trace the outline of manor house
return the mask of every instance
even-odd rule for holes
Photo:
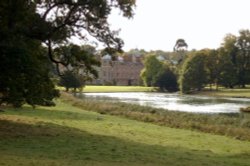
[[[99,74],[99,79],[95,81],[97,83],[95,84],[108,85],[125,85],[123,86],[130,85],[139,85],[140,83],[140,73],[143,68],[142,58],[140,55],[132,54],[127,54],[123,56],[119,56],[114,60],[113,61],[111,56],[107,54],[101,58],[101,66],[98,70]]]

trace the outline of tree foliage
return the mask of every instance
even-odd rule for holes
[[[70,88],[74,88],[75,92],[76,88],[80,88],[81,89],[85,84],[85,82],[93,79],[98,77],[98,73],[96,69],[96,67],[100,66],[100,62],[96,59],[96,53],[97,55],[95,48],[89,45],[80,46],[71,44],[70,46],[61,47],[55,50],[56,54],[59,56],[68,57],[68,56],[72,57],[68,60],[72,61],[67,66],[63,66],[65,70],[63,74],[60,78],[59,85],[65,87],[67,92]]]
[[[189,55],[189,56],[184,63],[182,69],[181,74],[179,79],[180,91],[183,93],[189,93],[192,91],[200,90],[203,88],[207,81],[206,79],[205,62],[204,58],[205,59],[206,54],[203,49],[202,51],[198,51],[193,54],[194,55]]]
[[[61,66],[61,70],[68,70],[75,73],[79,74],[85,77],[86,80],[93,78],[97,78],[98,76],[98,74],[96,70],[96,67],[100,66],[100,62],[96,59],[97,53],[94,47],[87,45],[79,46],[77,45],[72,44],[68,46],[65,46],[55,49],[55,55],[56,57],[60,57],[62,59],[66,59],[69,61],[68,65],[64,66]]]
[[[218,84],[223,86],[227,88],[233,88],[237,83],[237,71],[235,65],[233,63],[230,55],[226,54],[224,48],[220,48],[218,52],[218,58],[219,63],[216,65],[210,65],[213,66],[217,66],[219,72],[218,73],[216,85],[218,82]]]
[[[182,51],[187,50],[188,46],[188,45],[184,39],[177,39],[176,43],[174,47],[174,51]]]
[[[49,69],[48,71],[49,62],[45,51],[40,42],[29,37],[29,27],[28,29],[29,21],[35,16],[31,13],[35,13],[35,7],[31,5],[27,6],[27,2],[22,0],[17,1],[13,1],[0,1],[0,13],[1,17],[0,22],[0,70],[0,104],[4,103],[11,104],[18,107],[25,103],[27,103],[33,106],[38,105],[51,105],[53,98],[59,95],[57,90],[55,90],[52,82],[49,77]]]
[[[159,77],[161,69],[162,69],[163,65],[156,57],[157,56],[152,55],[148,55],[145,59],[144,64],[144,68],[141,72],[141,77],[143,81],[144,85],[149,86],[155,86]]]
[[[76,73],[74,73],[70,71],[65,71],[64,75],[60,78],[59,85],[65,87],[68,92],[70,88],[74,88],[74,93],[78,87],[80,89],[85,85],[85,81],[84,78],[80,75]]]
[[[236,83],[237,83],[236,74],[236,70],[232,62],[231,56],[225,52],[225,50],[223,47],[216,50],[212,49],[207,49],[203,50],[206,55],[205,62],[205,68],[207,75],[207,83],[210,84],[210,88],[213,86],[211,85],[215,85],[217,90],[219,85],[221,85],[228,88],[228,87],[233,88]]]
[[[170,92],[177,91],[178,87],[177,83],[177,79],[176,76],[171,67],[171,65],[158,60],[156,56],[154,55],[148,55],[145,60],[144,63],[144,68],[141,73],[141,77],[144,83],[144,85],[149,86],[156,86],[160,88],[162,92],[163,91],[168,91]]]
[[[49,63],[48,59],[44,55],[44,49],[39,46],[36,42],[30,41],[23,42],[23,41],[16,40],[14,44],[10,44],[7,46],[3,46],[3,41],[0,42],[0,54],[1,58],[0,65],[0,103],[8,103],[12,104],[16,107],[20,107],[22,104],[27,103],[33,106],[38,105],[49,105],[54,97],[58,97],[59,94],[57,90],[54,89],[54,85],[49,77],[49,72],[48,67]]]
[[[0,3],[0,64],[1,71],[0,76],[0,103],[12,104],[15,106],[20,106],[24,103],[35,105],[46,105],[46,103],[51,102],[54,97],[58,96],[58,92],[54,88],[53,84],[49,77],[49,69],[53,61],[59,74],[63,73],[59,70],[70,67],[79,68],[83,67],[83,70],[92,74],[97,75],[90,65],[96,63],[87,57],[88,53],[74,46],[70,45],[70,41],[75,37],[85,41],[91,36],[102,42],[107,46],[107,50],[120,50],[123,45],[123,41],[118,36],[118,31],[113,31],[109,28],[108,17],[113,8],[117,8],[122,12],[124,17],[132,18],[133,14],[133,8],[135,5],[135,0],[95,0],[91,1],[81,0],[2,0]],[[66,53],[70,48],[70,54]]]
[[[160,72],[159,76],[156,82],[156,86],[160,88],[162,90],[160,91],[176,92],[178,89],[177,77],[175,73],[174,72],[174,71],[169,64],[164,64],[162,68],[159,72]]]
[[[218,51],[213,49],[212,50],[210,49],[204,49],[203,52],[204,52],[205,64],[205,68],[207,75],[207,83],[211,85],[209,86],[212,86],[212,84],[217,84],[220,70],[219,67],[219,63],[220,63],[219,59],[218,55],[219,57]]]
[[[123,41],[118,37],[118,31],[114,31],[110,30],[108,21],[108,17],[111,12],[113,8],[118,8],[123,14],[123,16],[130,18],[133,16],[133,7],[135,4],[135,0],[97,0],[93,1],[79,0],[39,0],[36,4],[40,18],[46,23],[48,31],[43,34],[41,39],[47,46],[48,50],[48,54],[51,60],[58,66],[59,64],[68,65],[69,61],[67,58],[59,59],[54,56],[53,52],[53,48],[63,45],[67,45],[68,41],[74,36],[80,39],[89,40],[89,36],[93,37],[107,46],[106,51],[113,52],[118,50],[120,51],[123,45]]]
[[[224,48],[225,52],[225,54],[229,55],[236,71],[237,76],[237,80],[236,84],[242,87],[245,87],[245,84],[250,83],[250,36],[250,31],[248,30],[240,30],[239,32],[239,36],[237,36],[230,34],[226,35],[226,36],[224,39],[222,46]]]

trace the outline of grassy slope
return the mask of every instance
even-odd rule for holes
[[[185,130],[169,128],[113,116],[99,114],[82,110],[63,103],[59,100],[56,107],[48,108],[40,107],[34,110],[28,107],[16,111],[9,109],[8,111],[0,113],[0,165],[84,165],[170,165],[174,166],[197,165],[223,165],[221,166],[249,165],[250,161],[250,142],[236,140],[229,138]]]

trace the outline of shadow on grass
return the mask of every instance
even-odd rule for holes
[[[192,150],[180,147],[173,147],[169,146],[165,147],[156,145],[150,145],[129,141],[108,136],[96,135],[73,128],[48,123],[32,124],[25,124],[18,122],[4,120],[0,120],[0,149],[1,163],[5,163],[7,165],[19,165],[17,164],[30,165],[36,163],[36,165],[82,165],[86,164],[101,165],[154,165],[189,166],[210,165],[223,166],[248,165],[250,162],[250,154],[239,154],[235,156],[218,155],[210,151]],[[32,158],[32,163],[29,162]]]

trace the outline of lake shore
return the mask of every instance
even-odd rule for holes
[[[107,92],[103,93],[97,92],[99,93],[77,93],[76,96],[77,97],[85,99],[86,98],[95,100],[100,101],[104,101],[121,102],[140,105],[144,106],[148,106],[152,107],[175,111],[195,113],[213,114],[214,113],[239,113],[240,109],[250,105],[250,99],[246,98],[242,99],[229,97],[205,96],[196,94],[196,95],[191,94],[187,95],[186,94],[170,93],[148,92]]]
[[[241,116],[243,115],[238,113],[228,114],[198,114],[181,112],[171,111],[167,111],[163,109],[159,109],[145,106],[141,106],[132,104],[117,102],[114,103],[106,101],[96,101],[92,100],[75,98],[74,96],[68,93],[62,93],[61,97],[63,101],[79,108],[104,114],[110,115],[114,115],[151,123],[170,127],[188,129],[210,133],[213,133],[221,135],[225,135],[239,139],[244,140],[250,140],[250,117],[246,116]]]

